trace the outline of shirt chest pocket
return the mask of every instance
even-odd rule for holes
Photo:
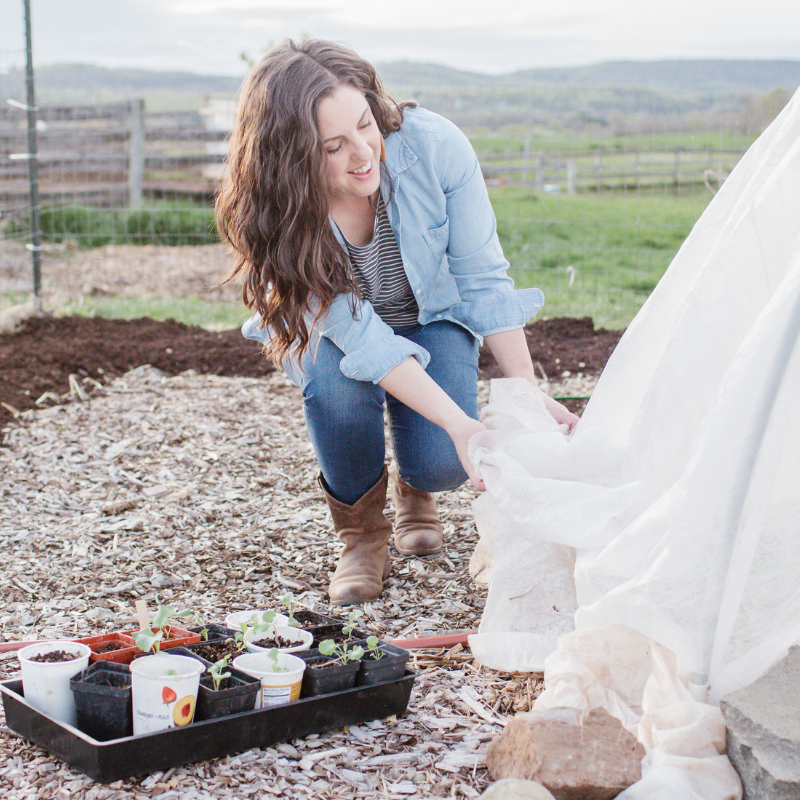
[[[441,226],[428,230],[423,233],[423,237],[434,258],[437,263],[441,262],[447,250],[449,242],[449,218],[445,218],[444,222]]]

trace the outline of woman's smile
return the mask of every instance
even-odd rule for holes
[[[380,179],[380,158],[382,137],[366,98],[362,92],[349,85],[342,85],[320,102],[317,112],[317,126],[327,154],[330,185],[333,194],[359,198],[370,197],[378,190]]]

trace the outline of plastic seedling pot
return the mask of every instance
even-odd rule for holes
[[[280,652],[291,653],[299,651],[307,650],[311,647],[313,640],[313,634],[300,628],[286,626],[284,625],[276,625],[272,627],[272,632],[265,635],[258,635],[258,641],[275,637],[279,637],[287,641],[300,643],[284,647],[276,647]],[[271,645],[263,646],[251,641],[250,640],[251,633],[247,635],[245,644],[248,652],[265,652],[276,645]]]
[[[174,647],[197,643],[201,638],[199,634],[191,631],[173,626],[165,626],[163,630],[165,634],[159,645],[161,651],[169,649]],[[121,634],[124,637],[140,652],[133,638],[134,631],[126,631]]]
[[[98,661],[71,678],[70,683],[76,706],[77,727],[82,731],[98,741],[107,741],[132,735],[133,727],[131,697],[131,674],[128,665],[107,661]]]
[[[293,615],[300,628],[311,632],[315,639],[321,639],[330,638],[332,634],[339,633],[344,626],[345,622],[308,610],[299,610]]]
[[[76,712],[73,694],[70,689],[70,679],[88,666],[91,650],[87,645],[71,641],[54,641],[30,645],[18,651],[25,699],[33,707],[56,719],[74,726],[76,722]],[[73,660],[61,662],[38,662],[30,660],[36,656],[58,651],[63,651],[76,656]]]
[[[129,664],[139,650],[135,645],[131,645],[128,636],[116,632],[77,639],[77,641],[91,648],[90,663],[94,663],[98,661],[105,661]],[[107,647],[111,648],[105,652],[98,652]]]
[[[160,653],[137,659],[131,663],[132,683],[133,735],[152,732],[189,724],[194,717],[200,676],[205,666],[197,659],[189,656]]]
[[[233,629],[217,623],[209,623],[204,626],[200,626],[189,629],[190,632],[200,635],[200,644],[214,642],[232,638],[235,633],[239,632],[239,628]],[[207,638],[203,640],[201,631],[207,630]]]
[[[349,636],[343,634],[341,628],[334,632],[320,635],[315,633],[311,648],[317,648],[321,642],[327,639],[331,639],[337,644],[347,643],[349,645],[354,642],[367,638],[370,634],[366,631],[358,629],[354,629]]]
[[[265,611],[265,609],[247,609],[247,610],[235,612],[225,617],[225,626],[239,632],[241,623],[248,623],[250,619],[254,614],[260,617]],[[288,616],[275,612],[275,616],[274,625],[288,625]]]
[[[360,661],[350,661],[346,664],[330,663],[336,660],[331,657],[318,654],[306,656],[302,659],[306,662],[306,669],[303,674],[302,691],[302,697],[309,697],[341,691],[353,687],[360,668]],[[322,666],[329,663],[331,666]]]
[[[233,662],[234,668],[260,679],[261,685],[259,708],[265,708],[285,704],[299,699],[301,690],[303,674],[306,666],[305,661],[292,654],[278,652],[277,663],[278,671],[274,669],[272,660],[266,651],[258,653],[248,653],[237,657]]]
[[[231,660],[237,656],[243,654],[248,651],[239,647],[239,644],[232,639],[220,639],[215,641],[204,642],[180,648],[181,651],[186,650],[187,654],[191,653],[199,656],[212,664],[220,660],[226,655],[230,655]]]
[[[372,653],[368,648],[366,640],[360,640],[353,643],[362,647],[365,652],[360,662],[360,669],[356,677],[355,685],[368,685],[385,681],[395,680],[403,675],[410,655],[408,651],[379,639],[378,649],[382,654],[381,659],[375,659]]]
[[[229,667],[225,671],[230,673],[230,677],[223,679],[218,690],[215,690],[212,676],[208,674],[201,675],[194,721],[207,720],[253,710],[257,707],[261,685],[260,679]]]

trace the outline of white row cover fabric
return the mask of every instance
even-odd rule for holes
[[[667,797],[710,800],[740,797],[739,782],[724,756],[724,726],[716,704],[721,695],[752,683],[800,637],[800,349],[800,91],[748,151],[698,221],[667,272],[619,342],[573,435],[564,436],[530,387],[520,380],[495,381],[485,414],[490,431],[472,438],[469,452],[488,488],[474,505],[481,540],[471,564],[473,575],[490,586],[479,634],[469,639],[475,657],[489,667],[511,671],[546,670],[547,689],[537,705],[603,706],[636,732],[648,751],[644,780],[621,795],[624,800]],[[711,706],[693,702],[685,687],[693,672],[709,677]]]

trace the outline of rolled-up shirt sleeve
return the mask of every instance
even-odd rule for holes
[[[325,316],[318,322],[313,331],[309,351],[313,353],[315,336],[325,336],[345,354],[339,366],[343,374],[351,379],[378,383],[394,368],[411,356],[415,357],[423,368],[427,367],[431,357],[428,351],[394,332],[377,314],[370,303],[354,298],[356,311],[354,318],[351,308],[351,294],[341,294],[334,299]],[[256,314],[242,325],[242,333],[247,338],[266,343],[270,340],[269,330],[260,326],[260,316]],[[313,320],[314,310],[313,305],[306,314],[306,322],[310,326]]]

